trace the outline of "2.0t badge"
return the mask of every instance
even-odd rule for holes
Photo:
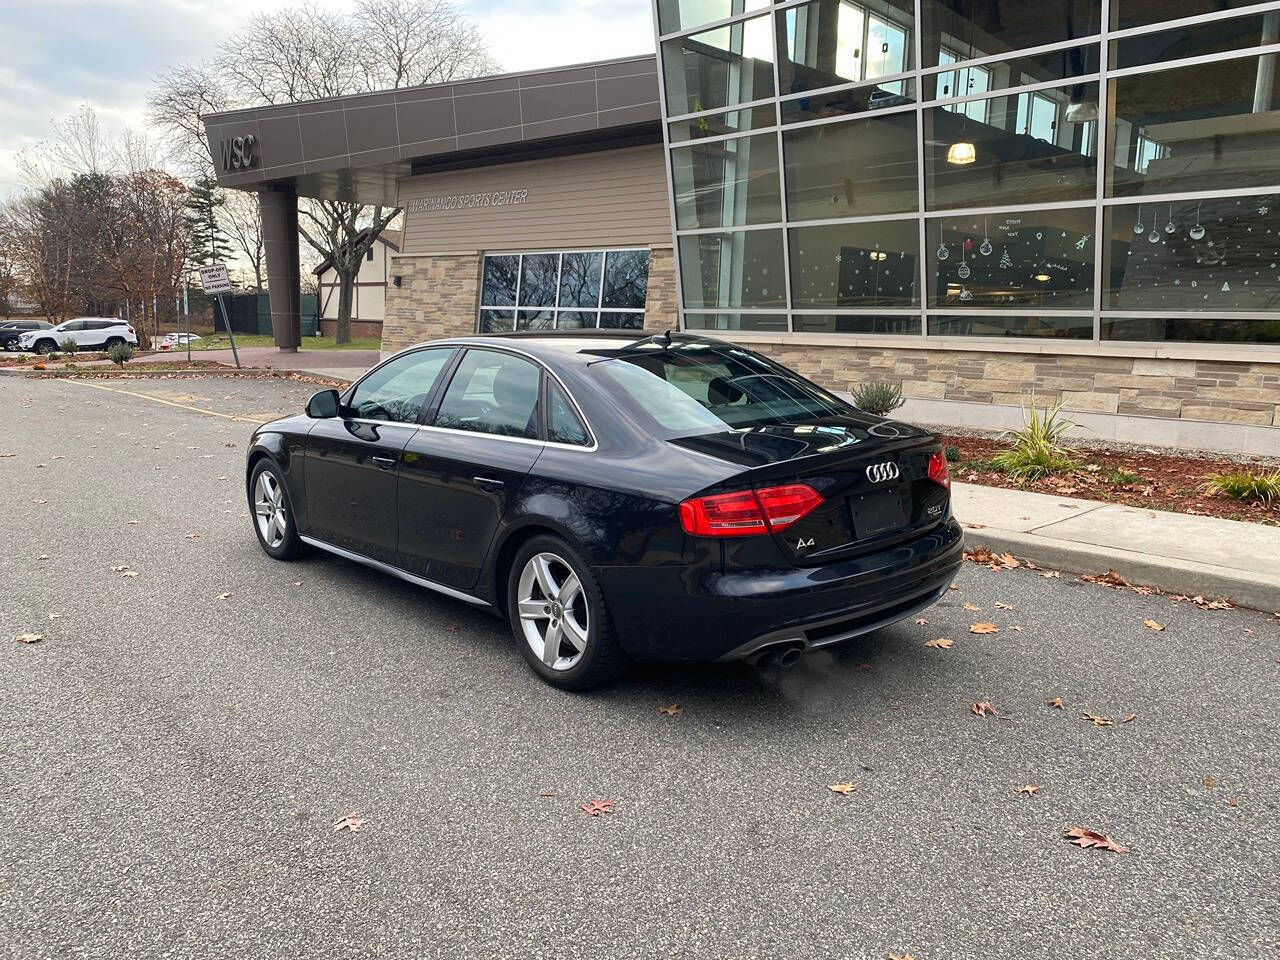
[[[867,479],[874,483],[884,482],[898,478],[900,474],[897,464],[890,461],[869,465],[865,469]]]

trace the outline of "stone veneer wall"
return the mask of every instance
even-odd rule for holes
[[[421,257],[392,257],[389,269],[390,276],[401,276],[400,288],[388,283],[381,348],[384,355],[414,344],[428,340],[474,333],[477,323],[482,256],[478,253]]]
[[[410,345],[432,339],[473,334],[476,327],[483,256],[479,252],[449,255],[392,257],[389,270],[390,276],[401,276],[401,286],[387,285],[385,320],[382,325],[382,353],[389,354]],[[678,306],[672,249],[668,247],[651,248],[645,312],[645,328],[660,329],[678,326]]]
[[[1280,363],[1134,358],[1093,355],[1024,354],[932,349],[927,350],[750,343],[751,348],[767,354],[829,388],[843,392],[869,380],[901,382],[905,397],[1025,405],[1034,393],[1037,403],[1062,401],[1069,411],[1280,426]]]

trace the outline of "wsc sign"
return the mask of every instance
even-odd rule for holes
[[[258,162],[257,141],[254,134],[220,140],[222,167],[224,171],[233,171],[246,170],[255,166]]]

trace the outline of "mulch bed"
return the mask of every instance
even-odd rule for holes
[[[990,458],[1008,445],[995,439],[943,435],[942,442],[960,449],[960,459],[950,464],[952,478],[962,482],[1129,505],[1153,509],[1276,525],[1280,525],[1280,501],[1268,505],[1239,501],[1225,496],[1205,493],[1200,489],[1206,475],[1240,468],[1239,460],[1175,456],[1143,451],[1125,452],[1081,448],[1075,453],[1083,465],[1069,474],[1022,482],[990,468]]]

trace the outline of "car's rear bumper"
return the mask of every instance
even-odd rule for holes
[[[792,567],[727,572],[710,562],[700,570],[687,567],[607,568],[598,571],[621,642],[631,657],[643,660],[728,660],[749,657],[774,644],[800,642],[807,650],[832,645],[898,621],[935,602],[946,591],[963,557],[963,534],[956,520],[949,518],[926,533],[882,551],[816,567]]]

